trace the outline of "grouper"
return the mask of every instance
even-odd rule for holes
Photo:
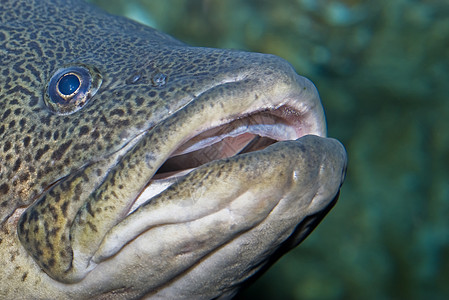
[[[235,296],[240,287],[272,265],[279,257],[300,243],[314,228],[335,203],[345,175],[347,157],[344,147],[337,140],[326,137],[326,122],[317,89],[309,80],[298,75],[287,62],[277,56],[231,50],[191,47],[163,33],[122,17],[109,15],[94,7],[78,0],[1,0],[0,21],[0,299],[228,299]]]

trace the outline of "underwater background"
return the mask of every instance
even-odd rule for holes
[[[327,116],[329,136],[339,139],[347,148],[349,159],[347,178],[342,188],[339,202],[311,235],[298,247],[287,254],[254,284],[240,295],[240,299],[449,299],[449,2],[445,0],[210,0],[167,0],[161,1],[97,0],[91,1],[112,13],[125,15],[159,29],[191,45],[244,50],[275,54],[289,61],[298,73],[311,79],[318,87]]]

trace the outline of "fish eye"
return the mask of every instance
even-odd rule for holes
[[[75,93],[77,93],[81,85],[82,79],[79,74],[73,73],[66,73],[61,77],[57,83],[56,90],[61,97],[65,97],[70,96]]]
[[[56,114],[67,115],[77,111],[87,104],[97,91],[101,83],[101,76],[98,70],[92,67],[84,66],[71,66],[59,69],[53,74],[48,84],[44,98],[47,107]]]

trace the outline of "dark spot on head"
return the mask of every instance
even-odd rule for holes
[[[35,172],[35,168],[33,166],[29,165],[28,168],[28,169],[30,173],[34,173]],[[31,161],[31,159],[28,160]]]
[[[144,100],[144,98],[142,97],[138,97],[134,100],[137,106],[141,106],[143,104]]]
[[[30,145],[31,138],[28,136],[26,136],[23,140],[24,147],[28,147],[29,143]]]
[[[51,131],[47,131],[45,134],[45,138],[46,140],[50,140],[52,135],[52,132]]]
[[[26,182],[25,181],[29,180],[30,176],[30,175],[27,171],[26,173],[22,173],[19,178],[20,178],[21,183],[22,182]]]
[[[58,147],[59,148],[55,150],[52,155],[51,158],[55,160],[60,160],[63,156],[69,147],[72,143],[72,140],[70,140],[65,143],[64,143]]]
[[[29,220],[35,222],[38,220],[39,216],[37,211],[36,210],[32,210],[29,216]],[[45,197],[44,195],[43,200],[40,201],[44,202]]]
[[[22,276],[22,278],[21,279],[23,283],[26,279],[28,274],[28,273],[29,272],[25,272]]]
[[[151,107],[156,104],[156,101],[148,101],[146,105],[147,107]]]
[[[93,133],[92,131],[91,137],[94,139],[97,139],[99,137],[99,133],[96,129]]]
[[[46,144],[43,148],[39,149],[36,151],[35,160],[38,160],[51,148],[47,145]]]
[[[4,145],[3,150],[5,152],[9,151],[11,149],[11,145],[12,146],[10,141],[6,141]]]
[[[79,201],[81,198],[81,194],[83,191],[83,187],[81,183],[78,183],[73,190],[74,194],[73,195],[73,201]]]
[[[3,183],[5,184],[0,185],[0,194],[2,194],[6,195],[9,191],[9,187],[7,183]],[[2,207],[4,204],[8,204],[7,203],[5,200],[2,204]]]
[[[109,115],[111,116],[115,116],[116,115],[122,117],[125,113],[123,109],[121,109],[117,108],[117,109],[112,110]]]
[[[55,259],[54,258],[50,258],[48,262],[48,264],[51,268],[52,267],[55,265]]]
[[[119,121],[118,120],[117,125],[123,127],[121,126],[125,127],[129,126],[130,122],[128,119],[123,120]]]
[[[87,222],[87,224],[89,227],[93,232],[97,232],[98,231],[96,227],[93,223],[89,222]]]
[[[75,150],[85,150],[89,149],[89,144],[87,143],[78,143],[80,144],[75,144],[73,148]]]
[[[21,114],[21,110],[22,109],[18,108],[14,111],[14,115],[16,115],[16,116]],[[23,120],[25,119],[21,119],[21,121]]]
[[[89,131],[89,127],[85,125],[83,126],[79,129],[79,135],[80,137],[88,133]]]
[[[6,119],[10,114],[11,113],[11,109],[9,109],[5,111],[3,115],[2,119]]]
[[[67,212],[68,204],[69,204],[66,200],[61,206],[61,210],[63,214],[64,217],[67,217]]]
[[[18,158],[15,163],[12,170],[14,171],[12,172],[15,172],[20,168],[21,164],[21,160],[22,159]]]
[[[53,229],[49,231],[48,236],[50,237],[54,237],[52,238],[56,237],[57,233],[59,232],[61,228],[59,227],[54,227]]]
[[[90,204],[90,202],[87,202],[86,205],[86,209],[89,214],[94,217],[94,213]]]

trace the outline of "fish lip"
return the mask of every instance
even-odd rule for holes
[[[283,118],[289,122],[289,118],[293,118],[298,117],[289,126],[295,127],[297,135],[291,138],[277,140],[276,142],[284,140],[295,140],[309,134],[326,137],[327,130],[324,113],[316,87],[311,81],[304,77],[295,74],[295,78],[299,86],[303,86],[302,90],[309,92],[306,95],[307,101],[298,101],[299,95],[295,97],[285,97],[285,100],[280,102],[275,105],[267,105],[245,112],[239,114],[235,114],[219,123],[214,126],[206,127],[199,131],[194,135],[186,139],[188,141],[208,131],[221,126],[226,126],[234,121],[249,117],[256,114],[266,112],[278,117]],[[131,213],[145,202],[150,201],[153,197],[162,192],[172,184],[186,175],[197,167],[193,167],[183,171],[173,176],[169,176],[164,179],[158,179],[158,173],[156,172],[143,188],[138,197],[134,199],[133,203],[128,212],[127,215]],[[175,113],[180,111],[186,107],[204,94],[229,83],[239,83],[249,79],[247,76],[241,76],[240,80],[234,80],[224,81],[207,89],[200,93],[186,104],[179,108]],[[170,155],[157,167],[157,171],[170,159],[180,146],[179,145],[169,151]],[[161,185],[155,190],[158,192],[149,192],[151,184],[156,182]],[[303,128],[297,126],[304,125],[304,123],[308,125]],[[163,120],[169,120],[173,115]],[[151,132],[152,128],[145,132]]]

